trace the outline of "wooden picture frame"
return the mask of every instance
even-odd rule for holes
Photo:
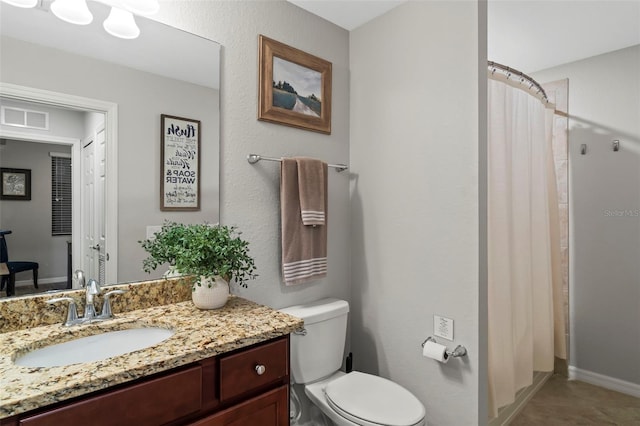
[[[259,96],[258,119],[264,121],[276,123],[327,134],[331,134],[332,63],[264,36],[259,35]]]
[[[161,114],[161,154],[160,211],[200,211],[200,151],[201,125],[200,121],[176,116]]]
[[[12,200],[27,201],[31,200],[31,169],[0,168],[0,199],[5,200]]]

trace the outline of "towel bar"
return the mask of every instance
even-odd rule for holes
[[[275,161],[280,162],[281,160],[280,158],[268,157],[255,154],[250,154],[247,156],[247,160],[250,164],[254,164],[262,160],[271,161]],[[337,172],[341,172],[347,170],[348,166],[341,164],[328,164],[328,167],[335,168]]]

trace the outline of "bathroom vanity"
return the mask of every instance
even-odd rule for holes
[[[288,424],[288,335],[217,357],[213,357],[127,384],[49,407],[20,415],[10,420],[2,420],[2,425],[38,426],[72,424],[111,425],[164,425],[171,424],[224,425],[233,421],[234,425],[248,425],[276,426]]]
[[[303,325],[302,320],[237,297],[231,297],[224,308],[211,311],[200,311],[189,301],[156,306],[116,314],[116,318],[100,323],[69,327],[53,324],[0,333],[0,426],[29,426],[71,424],[114,425],[265,425],[289,425],[289,334]],[[44,346],[80,337],[146,325],[170,328],[175,331],[173,336],[152,347],[99,361],[46,368],[17,366],[13,363],[17,356]],[[7,314],[0,305],[0,317]]]

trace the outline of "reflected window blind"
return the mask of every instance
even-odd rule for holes
[[[71,235],[72,231],[72,185],[71,158],[56,156],[52,156],[51,159],[52,192],[51,208],[52,212],[52,235]]]

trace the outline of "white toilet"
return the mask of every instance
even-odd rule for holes
[[[281,310],[286,313],[303,319],[305,331],[292,334],[291,341],[291,372],[294,383],[304,385],[305,393],[314,404],[330,419],[338,426],[425,426],[425,409],[419,400],[405,388],[389,380],[376,376],[355,371],[347,374],[340,370],[345,343],[349,306],[346,301],[337,299],[323,299],[308,304],[289,307]]]

